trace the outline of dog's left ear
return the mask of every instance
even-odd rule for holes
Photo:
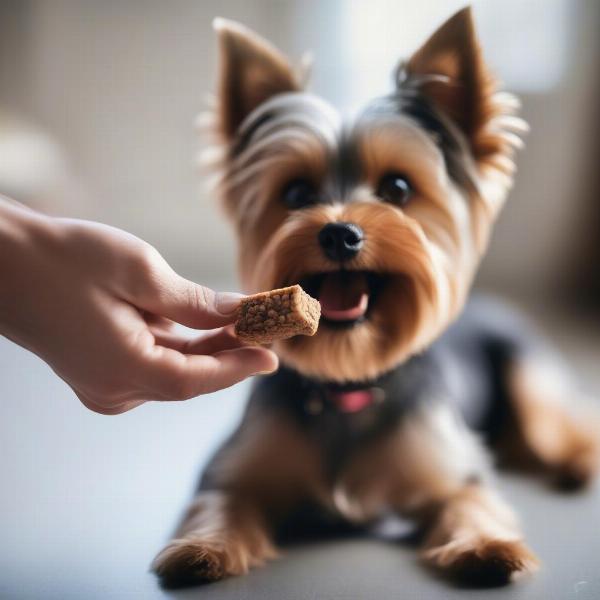
[[[301,86],[291,65],[285,56],[267,41],[239,23],[219,18],[214,21],[213,26],[219,36],[221,60],[218,89],[221,133],[228,139],[233,136],[244,119],[258,106],[276,94],[300,90]]]
[[[399,87],[415,84],[421,93],[438,109],[450,117],[466,136],[476,160],[484,160],[505,151],[506,138],[493,134],[488,126],[495,117],[512,112],[510,107],[496,95],[496,81],[485,63],[475,30],[471,9],[467,7],[458,12],[442,25],[414,55],[405,64],[401,65],[398,74]]]

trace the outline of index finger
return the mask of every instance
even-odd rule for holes
[[[183,400],[229,387],[252,375],[276,370],[278,363],[277,356],[270,350],[257,346],[228,349],[212,355],[183,354],[171,348],[155,346],[145,362],[143,369],[145,373],[145,386],[152,397],[159,397],[165,400]]]

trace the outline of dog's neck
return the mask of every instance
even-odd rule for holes
[[[291,419],[310,436],[325,452],[331,473],[338,472],[339,462],[361,444],[376,439],[394,429],[402,418],[417,408],[425,398],[434,398],[433,384],[439,379],[432,370],[428,351],[369,381],[360,381],[342,384],[313,378],[302,374],[284,365],[273,375],[257,377],[248,410],[255,414],[264,414],[264,410],[282,414]],[[255,413],[257,405],[262,408]]]
[[[308,415],[313,416],[334,412],[350,416],[376,407],[385,403],[393,396],[398,394],[398,384],[410,376],[416,363],[414,359],[396,367],[372,380],[341,383],[321,380],[304,375],[286,366],[282,365],[276,375],[272,376],[286,389],[291,392],[304,412]]]

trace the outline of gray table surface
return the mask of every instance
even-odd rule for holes
[[[600,600],[600,486],[580,495],[561,495],[549,491],[539,482],[513,475],[502,475],[499,486],[518,511],[531,545],[543,560],[543,568],[535,578],[506,588],[487,590],[459,589],[432,577],[417,563],[414,551],[409,545],[361,537],[305,543],[288,548],[280,559],[245,577],[174,593],[162,591],[147,568],[153,556],[162,547],[192,491],[200,467],[238,419],[247,391],[246,383],[207,397],[170,405],[150,404],[118,417],[105,417],[89,412],[76,401],[68,388],[37,358],[0,337],[0,598],[62,599],[165,598],[315,600],[355,600],[399,598],[424,600],[470,598],[537,600]],[[549,328],[593,390],[600,392],[598,336],[587,326],[576,327],[553,319]]]

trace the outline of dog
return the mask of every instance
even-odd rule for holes
[[[421,556],[427,565],[444,575],[470,583],[498,584],[535,570],[539,561],[525,543],[515,515],[493,489],[488,448],[522,465],[529,464],[566,486],[586,485],[598,468],[599,440],[589,421],[571,411],[576,392],[551,348],[525,320],[491,299],[468,299],[468,293],[494,223],[513,181],[513,156],[526,129],[515,97],[499,91],[480,49],[469,7],[452,16],[394,74],[394,90],[370,103],[352,123],[345,123],[328,103],[303,90],[302,76],[277,49],[241,25],[220,19],[215,22],[222,57],[215,114],[217,144],[220,149],[218,192],[238,237],[241,280],[246,291],[256,292],[299,283],[321,303],[322,316],[317,335],[276,342],[273,347],[283,363],[277,374],[257,378],[241,425],[206,468],[196,495],[171,543],[154,559],[153,567],[164,586],[175,587],[242,574],[276,556],[277,531],[303,509],[325,524],[339,520],[361,526],[390,511],[413,520],[423,530]]]

